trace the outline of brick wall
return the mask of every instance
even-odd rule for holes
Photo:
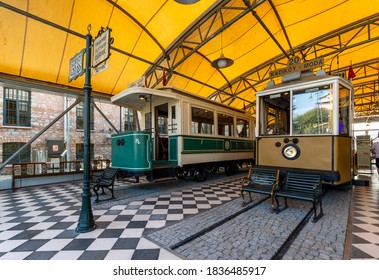
[[[31,127],[18,127],[4,126],[3,118],[4,98],[4,89],[0,86],[0,164],[3,160],[3,147],[2,143],[15,142],[27,142],[34,136],[49,124],[65,110],[65,100],[64,95],[43,93],[34,91],[31,92]],[[110,159],[111,153],[110,139],[105,135],[115,133],[108,123],[95,108],[94,111],[95,123],[94,128],[91,132],[91,143],[94,144],[94,154],[95,158]],[[64,139],[65,134],[64,125],[64,117],[58,121],[36,140],[31,144],[31,149],[46,152],[47,148],[46,139]],[[83,130],[76,129],[76,109],[75,107],[68,113],[69,121],[69,125],[68,134],[70,150],[70,160],[76,160],[76,144],[83,144],[84,134]],[[96,105],[118,130],[120,128],[120,107],[99,99],[93,99]],[[76,99],[75,97],[69,97],[66,105],[67,107],[74,103]]]

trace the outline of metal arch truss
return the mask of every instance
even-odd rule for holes
[[[223,31],[248,14],[254,9],[266,1],[267,0],[254,0],[252,4],[248,7],[242,5],[241,1],[241,6],[235,7],[232,0],[225,0],[221,1],[218,1],[210,8],[206,14],[190,27],[166,50],[165,54],[162,54],[149,68],[145,73],[148,88],[156,88],[162,81],[162,70],[168,71],[167,80],[174,74],[179,75],[208,87],[212,88],[208,85],[185,75],[181,74],[175,70],[192,55],[196,53],[204,58],[199,49]],[[227,10],[233,10],[236,15],[227,21],[225,19],[224,12]],[[217,69],[224,79],[227,86],[229,82],[220,69]],[[218,91],[224,91],[217,88],[213,88]],[[232,2],[231,6],[228,6],[229,2]]]
[[[363,19],[355,23],[329,33],[294,48],[294,54],[308,60],[311,60],[318,57],[324,57],[324,69],[327,73],[332,74],[343,73],[347,77],[348,67],[338,69],[338,58],[344,52],[373,42],[379,40],[379,36],[373,37],[372,35],[378,33],[370,32],[374,28],[378,28],[379,22],[379,13],[367,18]],[[258,86],[262,87],[270,80],[269,73],[274,70],[286,67],[288,61],[286,56],[282,54],[246,72],[222,87],[217,91],[210,95],[208,98],[214,99],[218,96],[223,103],[229,103],[239,95],[244,92],[251,89],[255,91]],[[365,76],[365,71],[356,71],[356,77],[353,84],[361,79],[379,79],[379,72],[371,76]],[[363,67],[364,70],[371,64],[371,60],[352,65],[355,72],[357,67]],[[339,43],[331,45],[329,42],[337,42]]]

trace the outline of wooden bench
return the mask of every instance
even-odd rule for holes
[[[242,182],[241,189],[242,205],[245,205],[244,192],[248,192],[250,200],[252,202],[251,193],[257,193],[271,195],[274,188],[279,182],[279,169],[262,168],[258,167],[254,167],[249,170],[247,177],[244,177]],[[273,199],[272,202],[273,205]]]
[[[101,193],[102,195],[106,194],[104,190],[104,188],[106,188],[111,191],[112,199],[114,199],[115,198],[114,193],[114,182],[118,172],[118,169],[110,167],[107,167],[103,172],[96,180],[93,184],[92,182],[92,188],[96,196],[95,202],[99,202],[99,194],[98,192],[101,187],[102,192]]]
[[[313,222],[317,222],[323,215],[322,204],[322,186],[321,179],[322,175],[321,173],[304,171],[300,172],[291,171],[287,171],[285,181],[282,187],[275,189],[272,195],[276,202],[276,206],[274,210],[278,213],[288,207],[287,198],[304,200],[307,201],[311,201],[313,204],[314,215]],[[278,197],[283,197],[285,201],[284,208],[280,209]],[[320,206],[320,212],[317,216],[317,204],[321,205]]]

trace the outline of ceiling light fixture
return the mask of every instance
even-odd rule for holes
[[[221,34],[221,53],[219,58],[215,60],[211,63],[211,66],[217,69],[221,68],[225,68],[231,66],[234,62],[235,61],[231,59],[224,56],[223,52],[223,48],[222,33]]]
[[[180,4],[184,4],[186,5],[190,4],[193,4],[200,1],[201,0],[176,0],[174,1]]]

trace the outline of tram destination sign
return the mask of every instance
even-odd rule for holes
[[[294,58],[289,60],[289,61],[286,68],[282,68],[274,70],[269,72],[269,75],[270,79],[277,77],[282,76],[293,73],[307,70],[322,66],[324,65],[324,58],[322,57],[300,63],[300,58],[296,57]]]

